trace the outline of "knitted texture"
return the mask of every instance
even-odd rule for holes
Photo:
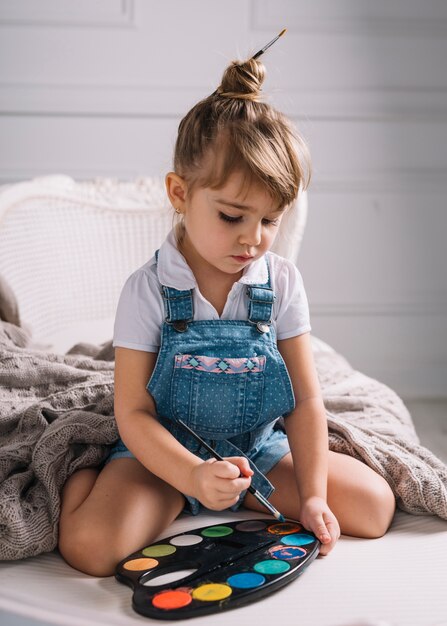
[[[57,544],[60,507],[60,492],[66,480],[75,470],[99,465],[107,454],[110,445],[117,440],[118,434],[113,414],[113,362],[101,360],[105,353],[108,358],[113,351],[96,347],[94,357],[81,354],[58,355],[37,350],[30,340],[29,334],[23,329],[6,322],[0,323],[0,560],[24,558],[53,550]],[[91,351],[92,346],[80,345],[74,348],[75,352]]]
[[[109,341],[101,346],[77,344],[64,356],[37,349],[27,330],[4,321],[0,326],[0,559],[9,560],[27,557],[53,550],[57,546],[61,490],[68,477],[77,469],[100,465],[118,436],[113,410],[113,350]],[[385,385],[354,370],[344,358],[336,353],[315,352],[315,359],[327,412],[330,449],[360,459],[386,479],[395,494],[398,506],[405,511],[416,514],[435,514],[447,520],[447,469],[444,463],[427,449],[421,446],[410,416],[401,399]]]
[[[421,445],[410,414],[399,396],[386,385],[353,369],[344,357],[336,353],[320,353],[314,354],[327,415],[329,435],[329,449],[352,456],[360,460],[377,472],[388,482],[396,498],[396,504],[402,510],[412,514],[432,514],[447,520],[447,465],[428,449]]]

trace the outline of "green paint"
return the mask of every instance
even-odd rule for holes
[[[289,570],[291,566],[286,561],[278,560],[266,560],[258,562],[253,569],[257,572],[263,574],[269,574],[271,575],[283,573]]]
[[[232,528],[227,526],[221,525],[216,525],[218,526],[213,526],[205,529],[200,533],[206,537],[220,537],[232,534],[234,532]]]
[[[158,557],[167,556],[174,553],[177,549],[175,546],[166,544],[160,544],[147,547],[142,551],[143,555],[149,557]]]

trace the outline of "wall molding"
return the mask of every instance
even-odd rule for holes
[[[391,171],[377,172],[364,171],[345,173],[341,172],[333,177],[326,177],[314,172],[309,195],[320,194],[365,195],[381,193],[404,194],[413,194],[447,193],[447,169],[436,170],[419,168],[413,171],[400,168]],[[74,178],[84,180],[100,176],[124,178],[131,178],[142,173],[131,168],[107,166],[104,170],[94,167],[61,166],[61,164],[45,163],[40,162],[26,167],[0,167],[0,183],[7,183],[30,179],[35,177],[60,173],[68,174]]]
[[[35,6],[34,0],[2,0],[0,15],[0,26],[6,26],[44,28],[52,27],[73,28],[81,27],[100,28],[134,28],[134,0],[95,0],[94,4],[86,0],[77,0],[73,2],[69,0],[39,0],[39,7]]]
[[[306,36],[323,35],[394,37],[442,38],[447,36],[447,5],[433,0],[426,0],[422,3],[404,3],[393,0],[375,0],[374,4],[367,0],[315,0],[310,4],[302,0],[297,0],[293,3],[286,0],[251,0],[251,29],[255,31],[279,31],[285,27],[293,33]],[[422,6],[424,12],[419,12]]]
[[[314,173],[312,177],[312,183],[309,193],[325,193],[349,195],[356,194],[362,195],[382,193],[417,194],[443,193],[447,192],[447,168],[419,168],[415,169],[403,168],[393,168],[392,170],[382,171],[361,170],[347,173],[339,172],[330,177]]]
[[[180,117],[197,101],[213,91],[212,87],[194,86],[183,89],[154,85],[119,85],[2,83],[0,87],[0,115],[48,115],[146,117]],[[368,89],[325,90],[306,88],[301,89],[271,90],[266,100],[294,119],[355,120],[365,121],[418,120],[430,123],[447,120],[447,88],[425,89],[410,87],[403,89],[390,89],[385,86]]]
[[[202,87],[195,86],[187,89],[161,87],[157,85],[137,85],[117,84],[113,85],[71,84],[52,84],[3,83],[0,87],[0,115],[15,115],[19,114],[36,115],[41,114],[54,116],[59,115],[141,117],[168,117],[184,115],[185,107],[191,107],[199,98],[206,96],[207,90]],[[213,93],[211,87],[208,93]]]
[[[334,90],[330,89],[289,89],[282,92],[271,90],[280,109],[292,117],[297,118],[343,121],[349,120],[368,121],[424,121],[430,123],[445,122],[447,118],[447,88],[423,88],[416,86],[410,86],[394,89],[383,85],[372,88]]]
[[[447,302],[435,302],[437,294],[433,294],[433,297],[426,302],[390,302],[382,301],[378,303],[373,302],[369,303],[365,302],[323,303],[319,302],[314,298],[312,302],[311,310],[312,316],[327,317],[336,317],[340,316],[345,317],[363,317],[367,316],[374,317],[396,317],[447,316]]]

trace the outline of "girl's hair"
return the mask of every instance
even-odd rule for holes
[[[261,184],[271,196],[278,209],[286,208],[296,200],[299,190],[307,188],[310,180],[310,157],[306,144],[287,118],[283,114],[261,100],[261,86],[265,77],[265,67],[260,61],[251,58],[245,62],[233,61],[224,72],[221,84],[214,93],[197,103],[180,122],[175,147],[173,165],[173,170],[187,182],[189,196],[197,187],[222,188],[234,171],[243,172],[247,188],[253,183]],[[176,231],[177,241],[181,240],[183,232],[181,215],[180,224]]]

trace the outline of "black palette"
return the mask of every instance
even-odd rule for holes
[[[116,575],[117,580],[133,588],[133,608],[142,615],[158,619],[184,619],[235,608],[258,600],[290,582],[300,575],[319,553],[320,543],[313,533],[304,529],[299,523],[291,520],[281,523],[262,518],[201,527],[168,537],[130,555],[117,566]],[[173,572],[182,572],[186,570],[196,570],[184,573],[182,578],[169,582],[158,577],[174,576]]]

